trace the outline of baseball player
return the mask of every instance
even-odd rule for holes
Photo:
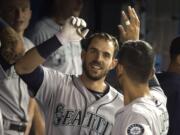
[[[83,135],[87,134],[92,135],[100,134],[109,135],[113,126],[115,122],[115,116],[117,112],[123,105],[122,95],[118,93],[109,85],[104,81],[107,72],[115,66],[117,61],[116,62],[115,56],[118,50],[118,47],[116,39],[108,34],[96,34],[89,38],[85,44],[87,45],[85,49],[82,53],[83,65],[83,74],[79,77],[66,75],[56,71],[38,66],[44,62],[47,57],[54,51],[61,46],[64,45],[81,40],[82,37],[77,34],[77,30],[85,26],[85,22],[82,20],[77,18],[73,18],[71,25],[69,20],[67,21],[61,32],[52,38],[35,48],[31,50],[19,61],[15,65],[16,72],[20,74],[21,78],[26,82],[31,89],[31,92],[42,105],[46,116],[46,124],[47,134],[53,135],[60,134],[64,135],[71,134]],[[84,36],[88,31],[84,31],[81,36]],[[52,44],[55,42],[57,44]]]
[[[81,40],[81,36],[77,34],[77,28],[81,28],[86,26],[86,23],[82,20],[78,18],[72,18],[72,20],[68,20],[65,25],[61,33],[59,33],[54,37],[33,49],[24,56],[20,61],[16,63],[15,67],[18,74],[20,74],[23,79],[28,85],[32,89],[32,93],[35,97],[42,105],[43,109],[45,113],[46,123],[46,131],[48,135],[69,135],[73,134],[78,135],[96,135],[100,134],[109,135],[113,126],[115,122],[115,115],[118,110],[122,107],[122,97],[117,91],[104,81],[105,77],[109,70],[115,67],[117,62],[115,58],[118,51],[118,44],[116,39],[108,34],[104,33],[96,34],[89,38],[86,43],[86,47],[82,54],[83,65],[84,71],[82,75],[77,77],[73,76],[65,75],[60,72],[45,68],[38,65],[45,61],[45,59],[49,54],[61,46],[61,42],[64,45]],[[82,32],[82,35],[84,35],[88,32],[86,31]],[[25,67],[28,62],[28,68]],[[72,25],[69,23],[72,22]]]
[[[38,113],[37,109],[35,109],[37,105],[36,105],[34,100],[29,97],[27,86],[20,78],[16,73],[13,66],[4,67],[4,63],[8,63],[12,64],[24,54],[24,51],[29,49],[33,47],[33,43],[24,36],[24,32],[28,25],[31,17],[30,0],[0,0],[0,15],[13,29],[7,26],[3,26],[7,23],[2,24],[2,30],[0,27],[0,39],[2,43],[2,47],[0,49],[0,103],[0,107],[2,112],[4,127],[4,135],[19,135],[23,134],[28,135],[31,128],[31,125],[35,123],[35,121],[40,121],[39,117],[35,117]],[[23,46],[17,44],[17,47],[13,46],[13,42],[15,42],[19,39],[13,39],[13,32],[17,33],[20,39],[24,40],[19,44],[23,44]],[[42,133],[43,129],[39,126],[35,128],[35,131],[40,132],[38,134]],[[43,125],[42,123],[38,125]]]
[[[167,135],[169,124],[168,117],[168,113],[166,107],[166,97],[163,92],[157,84],[157,87],[150,88],[148,82],[151,77],[154,73],[153,69],[154,59],[154,53],[152,48],[147,42],[141,41],[129,41],[124,43],[120,50],[120,55],[118,59],[119,61],[117,68],[117,72],[120,84],[121,84],[124,96],[124,101],[125,107],[120,110],[117,114],[116,121],[112,134],[113,135]]]

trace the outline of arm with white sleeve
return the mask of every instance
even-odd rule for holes
[[[45,62],[46,58],[49,56],[56,50],[63,45],[65,45],[71,42],[75,42],[79,41],[87,34],[88,30],[88,29],[81,31],[82,28],[86,27],[86,24],[84,20],[76,17],[72,17],[68,19],[63,27],[61,32],[57,33],[55,36],[41,44],[29,50],[21,59],[17,61],[15,65],[15,69],[16,71],[27,84],[30,89],[32,90],[32,94],[35,95],[40,87],[42,83],[44,77],[44,73],[43,69],[40,65]]]
[[[38,46],[33,48],[26,53],[17,63],[16,61],[15,67],[16,71],[19,75],[31,73],[33,71],[41,64],[45,62],[46,58],[49,56],[56,50],[63,45],[67,44],[70,42],[76,42],[81,40],[82,38],[82,36],[84,36],[87,34],[88,30],[83,31],[82,33],[82,30],[80,35],[77,31],[81,31],[78,29],[86,27],[86,25],[85,21],[79,18],[72,17],[68,19],[62,29],[61,32],[57,33],[55,36],[48,40]]]
[[[55,36],[41,44],[41,45],[35,47],[31,49],[22,57],[22,55],[20,56],[19,57],[18,50],[16,54],[13,53],[24,45],[23,44],[22,39],[19,38],[15,31],[2,20],[0,20],[0,29],[5,30],[3,29],[7,27],[10,28],[10,39],[8,35],[2,35],[3,43],[0,48],[2,57],[0,59],[1,65],[4,70],[6,70],[14,64],[16,72],[18,73],[23,80],[27,83],[28,87],[32,90],[32,94],[35,95],[37,92],[42,83],[44,76],[44,72],[42,67],[40,66],[46,59],[49,56],[56,50],[63,45],[70,44],[68,43],[74,42],[78,42],[88,33],[88,29],[83,30],[81,29],[86,27],[86,22],[82,19],[76,17],[72,17],[68,19],[63,27],[61,32],[57,33]],[[4,57],[2,50],[8,50],[5,48],[7,48],[14,54],[12,55],[9,53],[8,57]],[[11,55],[14,59],[18,57],[19,60],[10,59],[12,58]],[[8,42],[10,41],[16,41],[14,42]],[[17,55],[17,57],[16,57],[13,55]]]

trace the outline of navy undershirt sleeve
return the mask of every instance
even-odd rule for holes
[[[59,42],[59,41],[56,36],[53,36],[53,37],[49,39],[41,44],[37,46],[36,47],[36,48],[38,52],[41,56],[42,57],[45,59],[49,56],[60,47],[63,45]]]
[[[31,96],[35,96],[37,94],[38,90],[40,87],[43,81],[44,76],[44,72],[42,67],[40,66],[38,67],[32,72],[28,74],[24,74],[19,76],[25,81],[28,86],[28,88],[31,90],[29,91]],[[41,44],[37,46],[36,47],[36,48],[38,52],[41,56],[42,57],[45,59],[49,56],[56,50],[60,47],[63,45],[59,42],[59,41],[56,36],[53,36],[53,37],[49,39]]]
[[[26,83],[29,89],[29,92],[32,97],[34,97],[37,93],[43,81],[44,76],[44,72],[42,67],[40,66],[38,66],[34,71],[28,74],[26,74],[20,75],[21,79]]]

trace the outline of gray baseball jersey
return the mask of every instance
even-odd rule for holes
[[[114,127],[113,130],[112,135],[167,135],[169,124],[168,117],[168,113],[166,107],[166,98],[164,94],[159,87],[154,87],[150,92],[150,96],[147,96],[139,98],[135,100],[120,110],[117,116],[116,122]]]
[[[20,133],[16,131],[9,130],[9,126],[5,121],[12,121],[17,124],[20,122],[28,121],[28,113],[29,99],[30,97],[28,93],[28,89],[26,84],[22,81],[16,73],[14,68],[13,66],[9,69],[6,71],[5,72],[0,64],[0,106],[2,114],[4,119],[4,133],[10,135],[20,135]],[[29,49],[34,46],[33,45],[27,38],[24,38],[24,42],[26,46],[26,49]]]
[[[43,105],[43,109],[45,113],[46,129],[46,133],[49,135],[110,135],[112,127],[115,122],[115,116],[117,112],[123,105],[123,97],[115,89],[110,86],[109,92],[97,101],[92,93],[87,90],[78,77],[74,76],[65,75],[57,71],[50,69],[44,68],[44,79],[41,86],[36,95],[36,99]]]

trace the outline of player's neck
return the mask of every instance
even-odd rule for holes
[[[132,83],[129,81],[125,81],[125,84],[123,85],[124,97],[124,104],[126,105],[130,103],[136,99],[144,96],[149,95],[149,88],[148,84],[138,84]]]
[[[104,92],[104,91],[106,88],[106,83],[104,82],[105,78],[103,78],[99,80],[93,80],[88,78],[87,76],[83,75],[81,76],[80,77],[80,78],[84,85],[87,89],[90,89],[97,92]]]

